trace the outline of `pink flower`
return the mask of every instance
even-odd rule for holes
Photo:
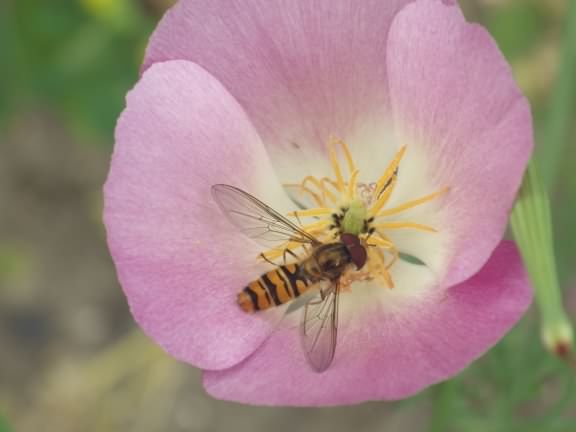
[[[182,0],[164,17],[150,41],[141,78],[128,97],[116,131],[116,145],[105,190],[105,219],[110,249],[132,313],[144,331],[174,357],[203,369],[205,390],[219,398],[266,405],[329,405],[357,403],[365,400],[405,398],[460,371],[499,340],[523,314],[531,300],[531,291],[515,245],[502,239],[513,201],[532,149],[531,113],[494,41],[481,27],[466,22],[455,2],[435,0],[251,0]],[[264,249],[231,224],[211,196],[211,186],[221,183],[234,185],[254,195],[284,215],[299,209],[286,191],[303,204],[339,209],[353,195],[378,227],[378,236],[359,235],[370,253],[363,271],[351,271],[340,296],[339,324],[335,359],[321,374],[309,367],[299,341],[299,310],[286,314],[286,305],[251,314],[238,307],[236,296],[246,285],[274,267],[256,258]],[[333,230],[325,223],[332,211],[319,212],[316,219],[303,216],[310,231],[326,242]],[[417,265],[396,257],[398,251],[418,258],[426,265]],[[342,138],[346,145],[335,144],[334,137]],[[352,166],[342,150],[349,150]]]

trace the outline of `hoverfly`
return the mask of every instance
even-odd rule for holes
[[[303,310],[300,326],[301,342],[307,361],[315,371],[322,372],[330,366],[334,357],[337,341],[338,305],[342,274],[354,264],[358,270],[363,267],[367,259],[367,253],[358,236],[346,233],[341,234],[339,241],[324,243],[305,231],[273,209],[247,192],[233,186],[222,184],[212,185],[212,193],[215,200],[228,219],[247,236],[268,247],[272,244],[287,242],[296,242],[308,247],[307,256],[293,263],[280,265],[251,282],[238,294],[238,305],[249,314],[289,302],[313,288],[318,290],[306,303]]]

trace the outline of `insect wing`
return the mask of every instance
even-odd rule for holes
[[[338,311],[339,295],[339,283],[335,282],[325,289],[320,291],[316,297],[310,300],[304,307],[301,324],[301,342],[307,360],[313,369],[318,372],[323,372],[329,367],[334,358],[337,340]]]
[[[212,195],[219,206],[228,219],[247,236],[267,247],[276,246],[280,243],[288,241],[294,241],[316,245],[321,244],[316,238],[301,229],[295,224],[267,205],[253,196],[242,190],[233,186],[222,184],[212,185]]]

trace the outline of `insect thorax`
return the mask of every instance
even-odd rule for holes
[[[302,263],[302,270],[307,278],[314,282],[321,280],[333,280],[339,278],[346,269],[351,263],[351,258],[347,248],[343,243],[339,242],[324,244],[318,247],[307,260]]]

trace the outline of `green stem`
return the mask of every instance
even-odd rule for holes
[[[511,217],[511,225],[514,236],[519,247],[534,288],[536,300],[542,316],[542,335],[544,342],[549,349],[557,353],[564,348],[571,348],[572,341],[571,326],[564,311],[556,270],[549,199],[545,188],[541,180],[534,159],[530,162]]]

